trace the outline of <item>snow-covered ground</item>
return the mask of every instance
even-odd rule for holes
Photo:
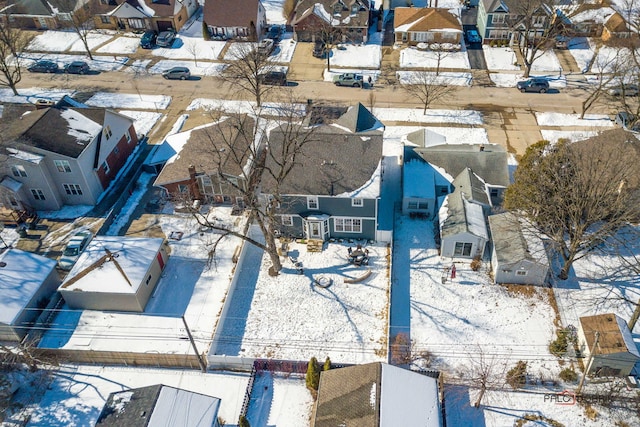
[[[470,69],[470,66],[466,50],[464,49],[459,51],[451,52],[424,50],[420,50],[414,47],[401,49],[400,56],[400,68],[437,68]]]

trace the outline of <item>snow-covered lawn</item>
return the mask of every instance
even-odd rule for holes
[[[53,52],[62,52],[66,51],[79,40],[79,36],[74,31],[58,31],[48,30],[41,34],[35,36],[28,46],[26,50]]]
[[[603,127],[612,127],[613,123],[607,115],[597,114],[586,114],[583,120],[578,114],[546,113],[548,112],[536,112],[535,114],[537,122],[539,126],[562,126]]]
[[[459,86],[471,86],[472,82],[472,73],[466,73],[442,72],[436,74],[436,72],[420,71],[416,72],[410,71],[397,71],[396,76],[400,84],[410,84],[414,83],[418,84],[428,82],[431,84]]]
[[[473,125],[481,125],[483,122],[481,113],[473,110],[448,110],[428,109],[425,115],[422,109],[418,109],[378,108],[374,108],[373,113],[378,119],[384,123],[388,121],[397,121],[427,123],[453,123]]]
[[[15,96],[10,88],[0,88],[0,98],[2,102],[15,103],[32,103],[39,99],[46,99],[54,101],[59,101],[64,95],[73,95],[74,92],[68,89],[40,88],[19,88],[18,91],[19,95]]]
[[[326,243],[322,252],[308,252],[305,244],[289,242],[288,256],[303,264],[303,274],[299,274],[292,261],[285,259],[281,274],[274,278],[268,274],[269,261],[262,252],[251,247],[240,270],[241,278],[232,299],[229,314],[234,323],[226,321],[222,330],[216,332],[224,338],[215,346],[215,353],[237,356],[306,360],[315,355],[320,361],[329,356],[333,362],[360,363],[386,360],[386,341],[389,279],[387,275],[386,246],[359,242],[369,251],[370,261],[368,266],[357,267],[347,261],[348,247],[356,248],[356,242],[345,243]],[[326,288],[317,285],[317,280],[331,280],[331,285]],[[357,279],[366,277],[357,283],[347,283],[347,279]],[[259,271],[255,271],[256,265],[260,265]]]
[[[268,60],[273,62],[282,63],[287,63],[291,62],[297,43],[293,38],[293,33],[284,33],[280,41],[276,46],[274,50],[269,57]]]
[[[220,74],[225,69],[227,65],[223,63],[215,63],[198,61],[197,66],[195,61],[164,60],[163,60],[161,60],[147,70],[150,74],[160,74],[164,71],[174,67],[187,67],[191,72],[192,76],[215,76]]]
[[[554,72],[558,73],[561,71],[561,67],[556,55],[553,50],[547,50],[538,58],[534,60],[531,71],[535,73],[546,72]]]
[[[261,2],[266,11],[266,16],[268,24],[276,24],[281,25],[286,24],[287,20],[283,12],[284,0],[265,0]]]
[[[454,52],[439,52],[427,50],[423,51],[413,47],[401,49],[400,56],[400,68],[437,68],[439,63],[439,68],[470,69],[470,66],[466,50]]]
[[[572,141],[578,141],[587,139],[594,136],[599,133],[596,131],[565,131],[549,130],[541,129],[540,132],[544,140],[547,140],[551,142],[556,142],[560,139],[564,139]]]
[[[203,40],[201,35],[193,37],[180,34],[174,41],[172,48],[156,48],[151,51],[153,55],[169,59],[188,59],[192,60],[195,58],[199,60],[217,60],[226,43],[223,41],[209,41]]]
[[[380,44],[372,43],[364,45],[343,44],[338,47],[340,48],[332,48],[330,55],[331,55],[330,60],[331,66],[344,67],[379,68],[382,56]]]
[[[133,37],[128,35],[126,36],[121,36],[116,38],[112,41],[103,46],[95,51],[99,53],[118,54],[134,54],[139,47],[140,37]]]
[[[570,53],[573,57],[577,64],[580,70],[584,73],[587,69],[593,59],[594,55],[595,48],[593,45],[593,41],[589,38],[581,38],[573,38],[568,47]]]
[[[94,51],[93,50],[97,47],[105,43],[113,38],[113,36],[94,32],[92,32],[87,35],[86,40],[90,50]],[[86,52],[86,50],[83,41],[78,38],[69,48],[69,52]],[[119,52],[113,52],[116,53],[121,53]]]
[[[220,110],[236,114],[256,114],[257,110],[261,110],[261,114],[265,116],[278,116],[288,114],[290,109],[295,106],[290,106],[283,110],[281,105],[277,103],[264,103],[258,108],[254,102],[249,101],[227,100],[217,99],[195,98],[186,109],[186,111],[191,111],[199,109],[216,110]],[[304,114],[306,104],[296,104],[295,108],[299,109],[300,114]]]
[[[418,220],[402,217],[396,223],[395,234],[397,242],[394,248],[394,277],[398,280],[409,280],[410,290],[408,294],[402,292],[400,298],[396,292],[394,310],[410,310],[410,337],[418,350],[431,352],[437,360],[437,364],[451,373],[463,371],[469,364],[469,360],[481,351],[491,354],[499,354],[502,360],[514,365],[518,360],[529,360],[532,372],[556,376],[560,369],[555,357],[549,354],[546,346],[555,336],[554,320],[555,314],[542,290],[529,297],[510,294],[505,288],[492,283],[485,264],[478,272],[471,271],[468,260],[456,260],[457,275],[453,280],[443,269],[452,265],[453,260],[441,258],[438,254],[433,235],[433,225],[431,221]],[[446,283],[442,283],[443,274],[447,277]]]
[[[492,47],[487,45],[483,45],[483,51],[488,70],[493,71],[518,71],[522,68],[517,64],[517,58],[515,53],[511,47]]]
[[[525,80],[521,73],[490,73],[490,78],[497,87],[510,87],[515,88],[517,81]],[[546,75],[538,73],[532,73],[530,77],[538,77],[546,79],[552,89],[561,89],[567,87],[567,83],[566,76],[552,75]]]
[[[97,92],[85,102],[88,105],[96,107],[113,108],[118,108],[155,109],[166,109],[169,105],[171,101],[171,97],[167,95],[129,94],[102,92]]]
[[[306,387],[304,377],[297,375],[292,375],[286,378],[279,375],[273,375],[267,372],[262,372],[256,376],[254,387],[255,393],[252,393],[247,418],[252,426],[302,427],[309,425],[309,420],[314,402],[310,392]]]

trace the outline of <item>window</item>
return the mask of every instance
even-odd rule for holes
[[[32,196],[33,196],[35,200],[45,200],[45,197],[43,191],[40,189],[31,189]]]
[[[105,24],[109,24],[110,22],[110,17],[106,15],[100,15],[101,23]]]
[[[120,148],[116,147],[114,149],[114,154],[119,154],[119,149]]]
[[[57,14],[57,16],[60,20],[67,21],[71,21],[72,19],[72,17],[70,13],[59,13],[61,14]]]
[[[27,177],[27,175],[26,171],[24,167],[20,165],[15,165],[11,167],[11,168],[13,176],[18,177]]]
[[[63,173],[67,173],[71,172],[70,164],[69,161],[63,160],[54,160],[54,164],[58,171],[59,172]]]
[[[149,285],[150,281],[151,281],[152,277],[153,276],[149,275],[146,280],[145,284],[148,285]]]
[[[125,134],[126,140],[127,138],[127,143],[131,143],[132,139],[129,129]]]
[[[498,193],[498,189],[494,188],[490,189],[490,196],[496,198],[494,197],[498,197],[499,191]]]
[[[282,225],[287,226],[293,226],[293,216],[289,215],[282,215],[281,219],[282,221]]]
[[[409,202],[408,203],[408,209],[415,210],[428,210],[428,202],[420,201],[411,201]]]
[[[361,219],[351,218],[335,218],[334,221],[334,226],[335,232],[356,233],[362,233],[362,223]]]
[[[109,166],[107,161],[105,160],[102,165],[103,171],[104,169],[105,174],[108,174],[110,170]]]
[[[527,275],[527,271],[523,270],[518,270],[516,273],[517,276],[525,276]]]
[[[444,195],[448,194],[449,190],[446,186],[440,186],[439,189],[439,193],[440,195]]]
[[[545,22],[545,17],[544,15],[540,15],[535,17],[534,18],[534,23],[533,21],[534,26],[542,26]]]
[[[472,243],[469,243],[455,242],[454,256],[470,256],[471,254],[472,247]]]
[[[503,14],[494,14],[496,15],[492,15],[492,23],[495,24],[501,24],[505,22],[505,15]]]
[[[361,198],[353,198],[352,201],[352,207],[363,207],[363,199]]]
[[[307,208],[316,210],[319,209],[318,197],[307,197]]]
[[[76,184],[63,184],[63,187],[67,195],[81,195],[83,194],[80,186]]]
[[[112,130],[111,132],[110,126],[107,125],[104,129],[104,135],[106,139],[110,139],[112,135]]]

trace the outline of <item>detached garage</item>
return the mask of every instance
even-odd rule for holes
[[[119,311],[143,312],[146,305],[159,279],[168,259],[165,240],[161,238],[140,238],[116,236],[96,236],[78,260],[59,289],[67,304],[74,309],[108,310]]]
[[[0,255],[0,341],[20,341],[26,334],[31,323],[35,321],[39,314],[39,308],[43,308],[55,291],[59,283],[56,267],[56,261],[39,255],[17,249],[10,249]]]

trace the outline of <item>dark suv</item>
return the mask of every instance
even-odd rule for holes
[[[259,75],[259,78],[262,83],[268,85],[273,85],[286,86],[287,84],[286,73],[281,71],[269,71]]]
[[[157,35],[156,31],[150,30],[145,32],[141,38],[140,43],[140,47],[144,48],[145,49],[152,49],[155,45],[157,37]]]
[[[40,60],[28,67],[28,72],[47,73],[56,73],[59,68],[56,62],[45,60]]]
[[[523,81],[517,83],[517,89],[523,92],[533,92],[544,93],[549,90],[549,84],[547,80],[537,78],[534,78]]]
[[[65,72],[69,74],[79,74],[81,75],[89,73],[90,69],[87,63],[83,61],[73,61],[65,66]]]

